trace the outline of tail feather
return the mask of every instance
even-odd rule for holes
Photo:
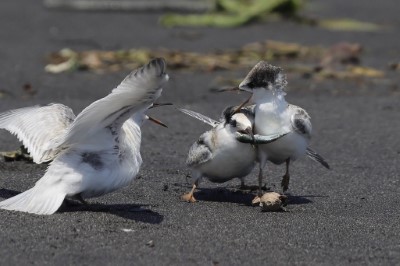
[[[326,162],[324,158],[315,151],[308,147],[306,153],[309,158],[317,162],[318,162],[325,167],[325,168],[330,169],[330,167],[328,163]]]
[[[18,211],[32,213],[42,215],[49,215],[55,213],[59,208],[63,202],[66,195],[62,193],[57,193],[53,190],[52,192],[48,190],[44,191],[35,187],[24,192],[6,200],[0,202],[0,208],[2,209]]]

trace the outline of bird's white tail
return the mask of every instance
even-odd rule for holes
[[[18,211],[32,213],[40,215],[49,215],[55,213],[59,208],[63,202],[66,195],[62,193],[56,193],[55,191],[43,190],[37,187],[34,187],[24,192],[6,200],[0,202],[0,208],[2,209]]]

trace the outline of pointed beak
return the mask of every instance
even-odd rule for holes
[[[232,115],[238,113],[241,109],[242,108],[250,101],[253,95],[250,96],[250,97],[237,107],[235,111],[234,111]]]
[[[238,90],[243,91],[250,92],[248,93],[253,93],[253,90],[247,86],[245,85],[239,85]]]
[[[146,120],[147,118],[148,120],[153,122],[164,127],[168,128],[167,125],[166,125],[159,120],[149,116],[146,116]]]
[[[219,92],[238,92],[240,91],[239,87],[235,87],[231,88],[220,88],[214,91]]]
[[[163,106],[174,105],[171,103],[156,103],[156,102],[152,104],[149,108],[150,109]]]

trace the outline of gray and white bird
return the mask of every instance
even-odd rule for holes
[[[254,114],[251,107],[243,108],[238,112],[234,113],[237,108],[233,106],[225,109],[219,122],[196,112],[184,109],[179,110],[212,126],[212,129],[202,134],[196,142],[191,147],[189,151],[186,163],[192,170],[192,175],[194,182],[192,189],[189,193],[183,195],[182,200],[189,202],[194,202],[196,201],[193,195],[201,180],[204,177],[215,183],[222,183],[235,178],[241,179],[241,184],[244,188],[244,179],[252,170],[256,162],[256,152],[254,146],[250,144],[243,143],[237,140],[255,143],[258,136],[253,136],[253,128]],[[265,143],[273,142],[285,134],[269,134],[258,141]]]
[[[273,66],[263,61],[256,64],[239,86],[240,90],[251,92],[252,94],[250,101],[255,104],[254,111],[254,133],[261,135],[268,135],[272,133],[287,132],[291,132],[281,138],[271,143],[267,144],[257,145],[258,150],[259,170],[259,187],[261,187],[263,175],[262,171],[267,161],[277,164],[286,163],[286,172],[282,179],[281,185],[284,192],[288,189],[290,180],[289,167],[290,162],[295,160],[305,155],[320,163],[325,167],[329,169],[328,163],[317,153],[308,146],[311,138],[312,128],[310,117],[304,109],[286,102],[284,89],[287,84],[286,78],[281,68]],[[260,188],[258,193],[261,194]]]
[[[116,190],[131,183],[138,173],[142,162],[140,153],[141,137],[141,126],[146,118],[153,120],[145,114],[161,94],[163,85],[168,81],[165,59],[154,59],[144,66],[132,72],[107,96],[94,102],[87,107],[76,117],[70,108],[61,104],[51,104],[43,107],[35,106],[13,110],[0,114],[0,128],[6,129],[19,138],[30,153],[35,163],[40,163],[52,161],[43,177],[37,181],[34,187],[9,199],[0,202],[0,209],[12,210],[44,215],[50,215],[57,211],[66,197],[75,198],[82,201],[86,198],[97,197]]]

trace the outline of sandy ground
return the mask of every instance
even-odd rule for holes
[[[253,265],[257,264],[324,265],[352,264],[393,265],[400,261],[399,187],[400,125],[400,94],[398,72],[389,72],[385,78],[377,81],[315,81],[289,77],[288,101],[304,107],[312,117],[314,133],[311,145],[328,159],[332,167],[330,172],[306,158],[293,163],[288,212],[266,213],[248,205],[253,195],[238,191],[239,181],[216,185],[205,180],[196,194],[199,202],[195,204],[182,203],[178,197],[191,188],[185,177],[189,172],[184,163],[189,146],[208,127],[179,113],[169,106],[153,114],[170,126],[167,130],[148,124],[143,129],[142,155],[144,160],[140,177],[130,186],[115,193],[91,200],[89,206],[67,206],[54,215],[46,217],[0,210],[0,261],[2,265],[26,264],[91,265]],[[77,72],[55,75],[44,73],[45,55],[65,47],[76,49],[118,49],[136,47],[183,49],[189,51],[212,51],[216,49],[237,48],[246,43],[268,39],[313,44],[330,45],[341,41],[358,42],[364,46],[363,64],[387,71],[387,63],[399,60],[400,47],[398,5],[396,1],[364,1],[364,6],[359,6],[357,1],[326,1],[315,3],[308,13],[323,17],[353,17],[383,24],[387,29],[376,33],[332,32],[286,22],[252,25],[235,29],[165,29],[157,25],[158,14],[112,13],[92,13],[46,10],[37,1],[5,0],[0,2],[0,90],[8,94],[0,99],[0,111],[37,104],[60,102],[73,108],[77,113],[93,101],[107,94],[126,75],[127,71],[101,75],[85,72]],[[202,112],[216,118],[226,105],[237,103],[245,96],[232,94],[218,95],[209,92],[209,87],[216,75],[243,77],[247,70],[237,73],[198,73],[170,71],[171,80],[163,94],[162,100]],[[46,166],[20,162],[0,162],[0,198],[7,198],[31,187],[44,173]],[[270,165],[268,169],[268,182],[277,191],[285,167]],[[20,143],[5,131],[0,131],[0,150],[15,149]],[[37,93],[33,95],[26,93],[22,87],[28,82]],[[246,178],[249,184],[256,185],[256,173]]]

